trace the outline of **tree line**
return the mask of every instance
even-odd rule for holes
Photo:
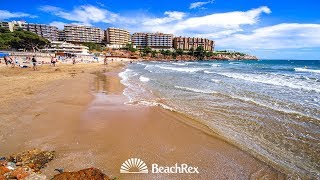
[[[203,59],[206,57],[210,57],[214,55],[214,52],[210,51],[206,51],[203,46],[198,46],[196,49],[192,48],[187,51],[185,51],[182,49],[176,49],[172,51],[168,50],[165,50],[161,49],[160,51],[152,50],[152,48],[147,46],[141,49],[138,49],[134,48],[132,44],[127,44],[124,49],[133,52],[139,51],[141,56],[143,57],[148,56],[150,56],[154,58],[159,54],[163,55],[165,57],[171,57],[174,59],[175,59],[179,56],[187,55],[195,57],[201,60],[202,59]]]
[[[0,49],[13,49],[27,51],[34,51],[32,52],[38,51],[43,48],[49,45],[50,44],[49,40],[46,39],[34,33],[20,29],[16,30],[12,32],[5,28],[0,27]]]

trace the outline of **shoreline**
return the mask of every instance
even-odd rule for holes
[[[109,71],[98,65],[98,71],[107,74],[97,79],[95,75],[86,72],[69,79],[58,80],[46,85],[40,93],[35,93],[30,99],[32,107],[20,113],[21,117],[11,117],[11,120],[23,123],[24,127],[18,126],[13,131],[24,130],[16,134],[9,133],[9,137],[0,140],[1,144],[7,142],[16,143],[20,142],[18,146],[10,144],[0,152],[6,154],[22,149],[37,147],[54,150],[58,153],[57,158],[50,162],[43,172],[50,178],[54,173],[53,169],[63,166],[66,171],[83,169],[92,166],[97,167],[112,177],[131,178],[154,178],[156,174],[140,175],[135,176],[119,174],[119,168],[121,163],[132,156],[140,156],[149,166],[153,161],[163,165],[171,165],[175,163],[189,163],[198,167],[203,172],[199,176],[181,175],[163,175],[159,176],[173,178],[190,177],[195,178],[226,177],[249,178],[253,176],[263,177],[262,176],[282,178],[285,176],[249,154],[226,142],[205,132],[200,128],[190,125],[191,120],[176,113],[157,107],[149,107],[125,105],[122,103],[127,100],[122,93],[124,87],[121,83],[117,73],[121,70],[118,66]],[[14,113],[20,111],[17,105]]]

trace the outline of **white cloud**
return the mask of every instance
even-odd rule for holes
[[[190,5],[189,9],[193,9],[200,8],[205,5],[210,3],[210,4],[214,2],[213,0],[210,1],[196,2],[190,4]]]
[[[161,31],[167,33],[172,33],[177,35],[190,36],[194,36],[214,38],[221,38],[239,32],[243,31],[242,26],[247,25],[252,25],[258,23],[260,16],[264,13],[271,13],[271,10],[267,7],[263,6],[258,8],[246,11],[238,11],[222,13],[217,13],[204,16],[193,17],[183,18],[186,16],[179,16],[180,19],[173,22],[169,21],[166,22],[164,18],[153,19],[158,21],[158,23],[152,22],[154,23],[148,23],[151,21],[147,20],[143,23],[143,27],[140,23],[134,28],[135,30],[140,28],[143,31]]]
[[[63,26],[67,24],[66,23],[57,21],[54,21],[52,22],[48,25],[54,26],[61,30],[65,27]]]
[[[255,30],[248,34],[234,34],[229,37],[216,40],[220,47],[230,48],[247,49],[283,49],[315,48],[320,48],[320,24],[310,24],[288,23],[284,23],[271,26],[259,28]]]
[[[0,20],[4,20],[12,18],[16,18],[27,17],[34,18],[37,17],[26,13],[18,12],[12,12],[5,10],[0,10]]]
[[[90,5],[82,5],[84,6],[77,7],[71,11],[66,11],[58,7],[52,6],[43,6],[39,9],[46,12],[48,12],[59,17],[73,22],[74,23],[86,25],[91,25],[92,23],[96,23],[100,22],[109,23],[115,22],[118,18],[118,15],[109,11],[105,9],[103,9]]]
[[[166,15],[167,15],[167,17],[159,18],[155,18],[145,19],[143,23],[143,25],[151,26],[156,25],[160,25],[162,24],[171,22],[183,19],[184,16],[185,18],[185,13],[176,11],[167,11],[163,14]]]

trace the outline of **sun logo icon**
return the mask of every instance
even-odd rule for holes
[[[148,169],[147,166],[141,159],[137,158],[131,158],[127,160],[121,165],[120,172],[121,173],[148,173]]]

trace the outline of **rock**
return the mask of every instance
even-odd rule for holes
[[[7,165],[7,161],[3,160],[0,160],[0,166],[6,166]]]
[[[27,177],[23,180],[46,180],[47,179],[45,175],[34,173],[31,174]]]
[[[84,169],[79,171],[73,172],[65,172],[54,176],[53,179],[54,180],[59,180],[76,179],[86,179],[103,180],[109,180],[109,177],[101,172],[102,171],[96,168],[87,168],[89,169]]]
[[[14,170],[10,173],[10,178],[23,179],[29,176],[32,172],[32,170],[28,168],[24,168],[20,167]]]
[[[0,166],[0,176],[6,174],[8,172],[10,172],[10,169],[6,168],[8,167]]]
[[[64,169],[62,168],[57,168],[53,171],[56,171],[60,173],[63,173],[64,171]]]
[[[8,161],[16,163],[17,166],[26,166],[30,168],[34,171],[36,172],[40,170],[41,168],[45,167],[46,164],[54,158],[54,151],[42,151],[38,149],[34,149],[34,150],[22,152],[22,153],[15,154],[11,155],[8,159]]]
[[[8,162],[6,166],[8,169],[12,170],[16,169],[16,164],[12,162]]]

